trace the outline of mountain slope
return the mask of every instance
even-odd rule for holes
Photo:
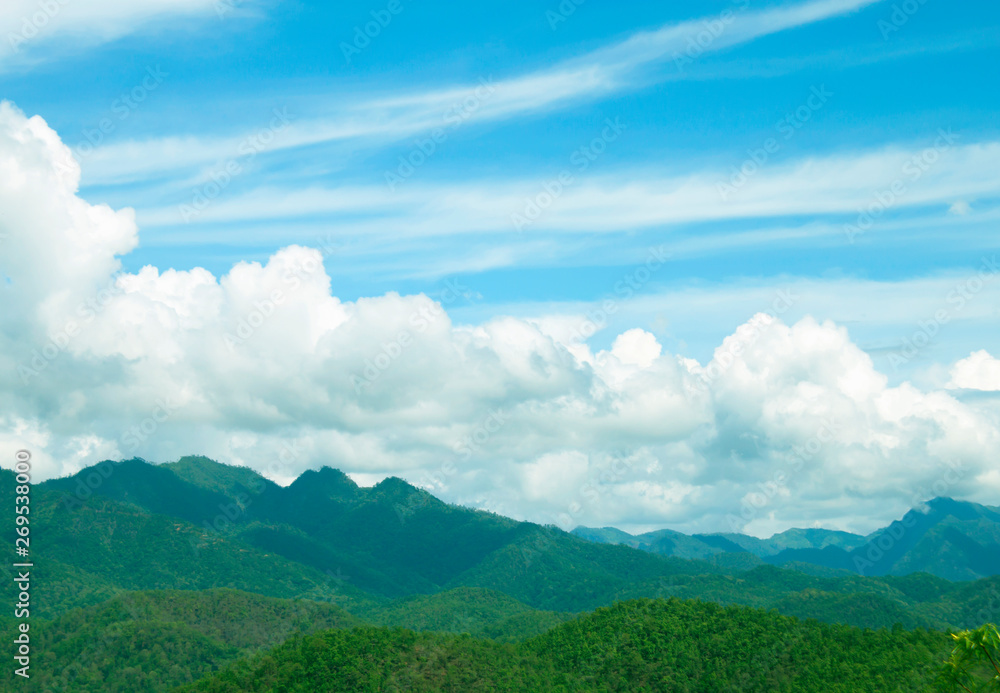
[[[183,690],[204,693],[393,690],[424,691],[670,691],[685,693],[731,690],[788,693],[929,692],[935,669],[950,645],[946,634],[922,631],[866,631],[801,621],[751,609],[722,607],[695,602],[641,600],[623,603],[577,618],[514,647],[458,636],[422,635],[403,630],[365,629],[331,631],[292,640],[271,651],[240,662]]]
[[[433,631],[455,633],[467,633],[476,637],[484,637],[507,642],[518,641],[539,634],[573,617],[568,614],[535,610],[507,595],[486,589],[463,587],[432,595],[419,595],[358,612],[365,620],[377,625],[402,627],[417,631]]]
[[[99,605],[71,611],[50,622],[34,622],[31,629],[34,652],[31,669],[33,690],[63,690],[81,692],[105,692],[168,691],[181,684],[188,683],[248,654],[280,644],[293,634],[362,625],[360,621],[336,606],[306,601],[279,600],[231,590],[125,592]],[[0,677],[13,690],[17,689],[9,668]]]
[[[225,587],[277,597],[290,597],[320,594],[328,601],[368,603],[377,598],[345,583],[331,590],[329,577],[315,568],[295,562],[243,542],[233,533],[209,531],[181,518],[151,512],[133,502],[149,489],[144,480],[137,485],[141,493],[135,492],[123,482],[134,477],[128,468],[117,483],[104,486],[129,501],[114,500],[96,493],[83,500],[56,485],[40,484],[32,489],[31,518],[31,556],[35,565],[32,574],[33,617],[51,618],[73,608],[99,603],[122,591],[160,589],[200,590]],[[0,484],[0,503],[13,506],[13,484]],[[4,579],[0,595],[12,600],[14,587],[12,580]],[[193,504],[182,504],[181,514],[189,515]],[[5,564],[2,571],[9,575],[11,568]],[[162,498],[151,502],[163,504]]]
[[[42,483],[33,490],[32,523],[33,557],[37,557],[37,616],[53,617],[75,607],[98,603],[124,590],[233,588],[275,597],[300,597],[336,603],[356,614],[367,613],[393,599],[436,594],[461,588],[481,588],[504,594],[533,609],[559,614],[586,611],[624,599],[671,596],[778,609],[790,614],[861,626],[964,626],[991,602],[990,581],[972,582],[968,591],[951,583],[868,577],[831,570],[824,576],[757,565],[762,559],[746,551],[717,553],[709,562],[666,557],[628,547],[593,543],[560,530],[448,505],[396,478],[362,489],[341,472],[327,468],[306,474],[287,489],[255,479],[252,471],[223,466],[202,458],[188,458],[160,469],[139,460],[98,470],[83,471],[73,482]],[[534,616],[512,613],[503,629],[494,622],[481,627],[513,638],[539,631]],[[826,533],[810,533],[793,541],[828,542],[823,551],[841,551]],[[0,503],[12,503],[13,484],[0,486]],[[89,495],[77,493],[76,484],[96,478]],[[190,520],[172,515],[171,499],[186,495],[177,512]],[[5,579],[0,595],[13,595],[13,582]],[[543,625],[559,622],[556,616],[545,616]],[[462,608],[452,595],[452,607]]]
[[[200,458],[186,458],[183,465],[156,467],[137,460],[117,464],[86,500],[71,497],[78,519],[85,514],[99,535],[109,530],[101,503],[127,503],[131,511],[117,505],[115,512],[132,514],[128,524],[133,535],[141,523],[169,526],[174,538],[164,540],[178,553],[186,540],[188,553],[239,552],[250,558],[284,559],[295,564],[315,582],[317,573],[350,576],[350,585],[386,597],[435,592],[464,585],[487,587],[538,600],[526,602],[537,608],[562,610],[586,608],[604,603],[598,593],[606,586],[620,586],[634,578],[612,567],[624,554],[616,547],[599,547],[562,532],[515,521],[491,513],[451,506],[401,480],[392,478],[364,490],[339,471],[326,468],[305,474],[287,488],[241,479],[239,485],[260,488],[254,496],[239,495],[231,468]],[[488,567],[501,564],[509,553],[536,558],[535,572],[544,565],[550,578],[565,583],[567,597],[558,604],[518,587],[516,574]],[[632,551],[627,558],[646,577],[661,573],[666,559]],[[95,551],[93,559],[80,555],[71,562],[96,568],[114,560],[126,570],[122,554],[135,553],[136,547],[124,547],[113,557]],[[70,493],[94,472],[86,469],[74,478],[43,483],[39,488]],[[130,581],[127,588],[233,586],[208,578],[194,584],[175,585]],[[291,584],[268,587],[267,594],[287,597],[310,588],[305,579]],[[220,556],[207,563],[236,572],[236,568]],[[685,567],[689,570],[714,572],[708,565]],[[167,515],[187,522],[169,522]]]
[[[634,536],[613,528],[575,528],[572,533],[588,540],[603,543],[622,544],[650,552],[674,557],[710,559],[718,563],[727,554],[746,552],[774,565],[811,565],[827,569],[874,576],[901,575],[923,572],[954,581],[974,580],[1000,574],[1000,509],[946,498],[935,498],[922,508],[909,511],[903,518],[866,537],[824,529],[792,529],[765,540],[738,534],[695,535],[690,536],[669,530],[661,530]]]
[[[854,571],[860,574],[878,576],[907,574],[925,572],[953,581],[973,580],[1000,574],[1000,509],[946,498],[937,498],[930,501],[922,508],[909,511],[900,519],[866,537],[865,544],[850,550],[829,546],[823,549],[787,550],[766,559],[778,565],[794,560]]]
[[[830,546],[848,550],[864,545],[865,537],[844,532],[821,529],[791,529],[766,539],[732,533],[688,535],[667,529],[653,531],[638,535],[632,535],[612,527],[596,529],[581,526],[574,529],[571,533],[585,539],[601,543],[622,544],[654,553],[680,558],[695,559],[706,559],[726,553],[746,552],[761,558],[774,556],[786,550],[803,549],[823,549]]]

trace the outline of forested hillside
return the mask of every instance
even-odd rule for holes
[[[129,693],[141,691],[165,691],[209,673],[238,658],[280,643],[290,636],[322,629],[359,626],[364,622],[333,605],[308,601],[281,600],[230,590],[166,591],[123,593],[99,605],[73,610],[50,622],[35,622],[31,629],[36,656],[32,662],[30,690]],[[7,668],[1,675],[11,691],[20,684]]]
[[[669,530],[661,530],[634,536],[614,528],[575,528],[572,533],[591,541],[629,546],[660,555],[724,562],[733,554],[750,554],[754,559],[749,563],[824,568],[831,574],[839,572],[874,576],[901,575],[923,572],[951,580],[971,580],[1000,574],[1000,509],[946,498],[935,498],[919,509],[912,510],[899,520],[867,536],[820,529],[792,529],[765,539],[735,534],[698,534],[690,536]]]
[[[353,691],[627,691],[804,693],[929,692],[951,642],[944,634],[925,631],[866,631],[797,620],[754,610],[675,600],[642,600],[620,603],[566,623],[521,644],[505,645],[459,636],[423,635],[400,629],[363,629],[332,631],[294,639],[265,654],[241,662],[184,690],[201,693]]]
[[[994,618],[1000,606],[1000,577],[957,583],[924,574],[870,577],[843,572],[816,574],[752,563],[685,560],[627,547],[590,542],[560,530],[449,505],[395,478],[365,490],[335,469],[308,472],[286,489],[275,485],[250,470],[231,467],[202,458],[186,458],[177,463],[157,466],[138,460],[100,465],[69,478],[47,482],[34,487],[32,527],[36,564],[35,615],[51,619],[71,608],[99,603],[122,591],[229,588],[280,598],[305,598],[335,603],[357,614],[371,614],[393,601],[467,587],[502,593],[535,610],[577,614],[624,599],[672,596],[775,609],[785,614],[864,627],[971,627]],[[9,502],[13,483],[0,483],[0,502]],[[833,540],[814,534],[791,539],[797,542]],[[12,584],[5,580],[3,590],[11,595]]]
[[[189,457],[175,464],[156,466],[137,460],[90,469],[74,477],[40,484],[32,490],[33,624],[36,684],[54,691],[167,691],[207,676],[194,690],[235,690],[257,679],[281,690],[308,690],[315,681],[385,690],[567,690],[657,690],[926,690],[928,672],[947,656],[947,628],[970,628],[999,619],[1000,576],[958,583],[925,573],[876,577],[804,567],[805,571],[764,564],[751,552],[725,552],[751,561],[685,560],[627,546],[591,542],[560,530],[447,504],[395,478],[364,490],[332,468],[308,473],[284,489],[249,471]],[[823,543],[828,551],[845,538],[814,533],[791,536],[789,541]],[[0,472],[0,503],[11,503],[12,480]],[[3,593],[13,600],[13,581],[4,579]]]

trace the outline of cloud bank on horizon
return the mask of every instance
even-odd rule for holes
[[[851,526],[860,505],[882,520],[879,506],[899,507],[940,492],[989,499],[1000,489],[993,456],[1000,441],[996,399],[965,399],[949,389],[922,391],[907,383],[892,387],[842,326],[807,317],[788,325],[780,317],[795,298],[777,293],[772,305],[724,339],[708,364],[664,351],[652,333],[636,328],[619,334],[609,349],[593,350],[586,341],[602,326],[600,314],[533,319],[499,316],[474,326],[453,323],[442,300],[394,294],[345,302],[333,296],[321,249],[289,245],[265,263],[239,262],[220,278],[203,269],[120,271],[120,258],[140,243],[133,212],[87,203],[76,194],[78,176],[59,171],[66,147],[44,121],[4,104],[0,108],[0,207],[6,211],[1,271],[6,309],[0,319],[1,369],[10,375],[0,393],[0,455],[27,444],[35,451],[40,476],[64,475],[104,458],[140,456],[160,461],[193,452],[271,472],[284,481],[317,464],[336,464],[360,477],[397,474],[455,501],[562,524],[669,525],[724,530],[727,522],[760,534],[791,524],[836,523]],[[1000,361],[980,350],[951,367],[952,387],[1000,392]],[[654,248],[622,285],[637,286],[665,261]],[[595,309],[610,313],[627,300],[625,293]]]
[[[252,467],[283,483],[322,463],[342,468],[363,484],[395,474],[455,502],[540,522],[768,534],[797,525],[871,531],[933,496],[947,495],[996,504],[1000,481],[994,458],[1000,438],[999,132],[993,119],[999,96],[983,88],[995,71],[1000,10],[982,3],[974,28],[926,2],[910,13],[876,0],[708,3],[694,19],[674,9],[559,5],[548,13],[515,1],[487,22],[462,22],[433,3],[356,13],[314,2],[291,4],[229,0],[85,4],[23,1],[0,10],[0,248],[0,465],[22,446],[34,450],[39,478],[64,475],[110,457],[167,461],[191,453]],[[312,29],[338,27],[342,42]]]

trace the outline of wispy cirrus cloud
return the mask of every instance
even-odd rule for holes
[[[815,0],[797,5],[751,11],[747,2],[738,2],[724,21],[718,15],[666,25],[656,30],[638,32],[621,41],[549,67],[491,82],[494,93],[465,118],[477,121],[497,120],[533,113],[640,87],[657,78],[642,73],[642,69],[674,58],[689,48],[690,42],[706,31],[706,22],[714,22],[718,28],[711,41],[704,42],[703,52],[717,51],[774,34],[857,11],[883,0]],[[481,82],[389,97],[373,97],[320,117],[301,117],[270,151],[341,141],[378,143],[393,142],[440,125],[448,112],[483,88]],[[203,137],[177,135],[141,141],[115,143],[99,148],[88,159],[85,184],[126,182],[161,173],[201,167],[232,155],[247,133],[240,133],[231,136]]]
[[[35,64],[80,48],[90,47],[118,39],[146,28],[151,22],[190,17],[212,18],[249,12],[258,7],[258,2],[226,0],[144,0],[140,2],[124,0],[6,0],[0,7],[0,69]]]
[[[873,230],[896,211],[937,205],[946,210],[958,200],[987,200],[992,208],[1000,188],[1000,173],[995,164],[1000,155],[1000,141],[957,145],[958,139],[948,147],[900,146],[791,161],[766,168],[731,193],[723,190],[731,175],[725,171],[696,171],[684,176],[664,177],[644,166],[580,180],[547,203],[531,229],[572,232],[613,232],[692,223],[791,217],[838,217],[842,221],[835,232],[845,234],[845,242],[856,239],[844,230],[868,210]],[[417,184],[391,192],[384,186],[309,187],[305,189],[263,188],[210,205],[197,219],[199,224],[303,218],[318,215],[337,220],[341,233],[387,233],[410,236],[448,235],[458,233],[515,233],[518,229],[512,217],[523,212],[526,203],[543,192],[544,179],[525,179]],[[139,221],[147,228],[174,226],[183,223],[178,206],[139,210]]]

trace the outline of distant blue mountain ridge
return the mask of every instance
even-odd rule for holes
[[[814,573],[847,572],[869,576],[902,575],[924,572],[953,581],[967,581],[1000,574],[1000,508],[940,497],[927,502],[923,508],[910,510],[899,520],[866,536],[825,529],[791,529],[766,539],[732,533],[689,535],[666,529],[635,535],[611,527],[599,528],[577,527],[571,533],[593,542],[624,545],[661,555],[679,558],[707,560],[722,564],[767,564],[794,568]]]

